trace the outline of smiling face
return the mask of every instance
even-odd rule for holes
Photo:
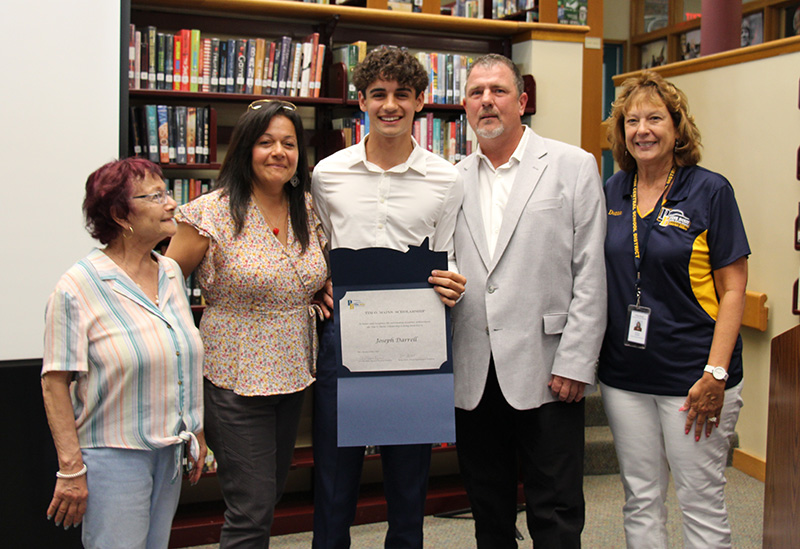
[[[397,81],[377,79],[369,85],[363,93],[359,92],[359,105],[362,111],[368,113],[370,126],[370,135],[374,137],[392,139],[410,137],[413,126],[415,113],[420,111],[423,106],[423,94],[416,95],[414,89],[410,86],[398,84]]]
[[[675,125],[664,103],[658,98],[634,98],[630,107],[625,114],[624,122],[626,146],[629,154],[633,157],[640,168],[656,168],[672,166],[673,161],[673,154],[677,135]]]
[[[159,242],[174,235],[176,231],[176,224],[174,220],[174,212],[177,204],[171,197],[167,196],[164,204],[158,203],[152,195],[166,189],[165,183],[160,177],[148,174],[145,178],[138,180],[134,183],[132,196],[146,196],[142,198],[132,198],[130,213],[125,221],[120,224],[123,225],[123,235],[130,231],[129,227],[133,228],[132,237],[146,242],[148,247],[152,247]]]
[[[297,135],[293,123],[285,116],[275,115],[270,121],[268,128],[257,140],[252,149],[252,171],[255,185],[263,185],[265,189],[275,186],[281,188],[295,173],[297,168],[299,152]]]
[[[494,139],[510,132],[517,130],[521,127],[521,117],[528,99],[525,93],[518,95],[512,70],[503,64],[498,63],[488,67],[481,65],[473,67],[469,75],[466,87],[466,97],[464,104],[468,122],[480,139]]]

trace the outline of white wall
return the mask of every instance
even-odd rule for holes
[[[512,56],[522,73],[534,75],[536,82],[536,96],[537,114],[531,117],[530,124],[532,129],[542,136],[580,146],[581,142],[582,71],[583,63],[583,42],[539,41],[528,41],[513,45]]]
[[[737,427],[741,448],[754,456],[765,459],[768,402],[770,342],[773,337],[797,325],[798,317],[791,314],[792,287],[800,267],[800,252],[793,249],[793,229],[800,199],[800,183],[796,178],[796,161],[800,138],[800,112],[798,108],[800,52],[668,78],[686,93],[703,138],[704,150],[702,165],[726,176],[733,185],[746,228],[751,249],[748,289],[766,293],[770,310],[769,327],[765,334],[743,327],[744,352],[744,404]]]
[[[58,278],[70,265],[86,254],[93,244],[83,227],[81,204],[86,177],[93,170],[118,155],[120,3],[110,1],[84,0],[47,0],[43,2],[5,1],[0,8],[0,61],[0,162],[4,169],[0,205],[0,255],[3,259],[0,271],[0,361],[41,357],[44,305]]]
[[[603,5],[604,15],[603,26],[604,24],[603,35],[604,39],[625,41],[629,39],[630,35],[630,0],[604,0]]]

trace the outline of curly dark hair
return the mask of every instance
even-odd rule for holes
[[[310,178],[308,166],[308,156],[304,140],[304,131],[301,118],[291,103],[275,101],[266,102],[257,108],[249,108],[242,114],[233,130],[230,144],[217,181],[217,188],[223,188],[223,193],[229,197],[230,212],[234,222],[236,236],[242,231],[251,198],[253,182],[252,159],[252,150],[255,144],[268,128],[273,117],[282,116],[288,119],[293,125],[296,133],[298,146],[298,159],[296,175],[300,183],[295,187],[288,182],[284,183],[284,191],[288,200],[292,228],[304,252],[309,242],[308,218],[304,196],[310,191]]]
[[[689,110],[687,97],[683,92],[656,72],[645,70],[638,75],[627,79],[622,83],[622,90],[612,106],[612,111],[606,122],[608,139],[611,144],[612,155],[623,171],[633,171],[636,167],[636,160],[627,151],[625,136],[625,116],[630,108],[641,101],[652,102],[662,101],[673,120],[677,139],[673,156],[676,165],[680,167],[697,165],[701,158],[701,140],[700,133]]]
[[[429,81],[427,73],[419,61],[406,50],[396,47],[380,47],[369,52],[363,61],[356,66],[353,75],[353,82],[357,90],[364,95],[369,85],[379,79],[390,81],[395,81],[400,85],[413,87],[417,97],[427,89]]]
[[[102,166],[89,175],[86,182],[84,200],[82,205],[87,229],[93,237],[105,245],[116,239],[124,229],[113,218],[127,219],[131,210],[130,201],[135,182],[144,179],[149,175],[154,177],[163,178],[162,170],[158,165],[146,159],[138,157],[132,157],[113,161]]]

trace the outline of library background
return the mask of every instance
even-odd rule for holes
[[[2,508],[2,539],[11,546],[80,547],[79,531],[63,532],[44,521],[57,465],[43,410],[39,381],[44,302],[61,273],[93,245],[83,231],[79,208],[86,174],[115,156],[142,155],[160,163],[178,202],[186,202],[212,188],[236,120],[250,102],[263,97],[286,98],[299,106],[313,163],[360,139],[368,131],[348,76],[369,48],[387,45],[409,48],[430,72],[432,81],[413,131],[419,144],[455,163],[471,152],[475,144],[460,105],[469,61],[488,51],[508,55],[521,67],[530,99],[525,119],[537,133],[583,147],[596,156],[605,180],[615,169],[601,123],[626,73],[654,66],[686,92],[704,138],[704,166],[727,175],[735,188],[752,247],[747,312],[743,334],[746,384],[733,465],[766,483],[764,542],[799,533],[781,509],[792,509],[791,491],[799,488],[788,433],[797,434],[798,315],[799,232],[796,223],[800,193],[800,1],[760,0],[737,2],[698,0],[358,0],[336,4],[266,0],[128,0],[98,9],[91,1],[74,0],[5,8],[2,38],[10,52],[39,35],[25,59],[6,59],[8,74],[28,75],[15,86],[4,84],[4,131],[2,153],[10,172],[2,208],[4,269],[0,313],[0,369],[4,445],[0,467],[10,477]],[[219,536],[223,507],[212,460],[198,486],[184,485],[171,543],[174,548],[212,542]],[[307,399],[287,492],[276,513],[273,534],[310,530],[312,513],[311,399]],[[434,448],[428,508],[432,514],[467,507],[452,444]],[[380,463],[368,454],[357,522],[383,521],[386,507],[379,489]],[[718,31],[707,14],[730,14],[732,4],[741,27],[736,45],[708,51]],[[191,298],[196,316],[202,315],[202,298],[196,287]],[[67,39],[62,22],[70,23]],[[39,214],[31,217],[31,201]]]

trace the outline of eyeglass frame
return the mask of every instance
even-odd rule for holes
[[[152,193],[130,197],[133,199],[147,199],[149,202],[161,205],[167,204],[167,199],[173,199],[173,191],[169,189],[165,189]]]
[[[248,105],[248,109],[257,110],[261,108],[261,107],[270,103],[277,103],[283,108],[290,111],[295,112],[298,108],[292,103],[284,100],[276,99],[259,99],[252,102]]]

